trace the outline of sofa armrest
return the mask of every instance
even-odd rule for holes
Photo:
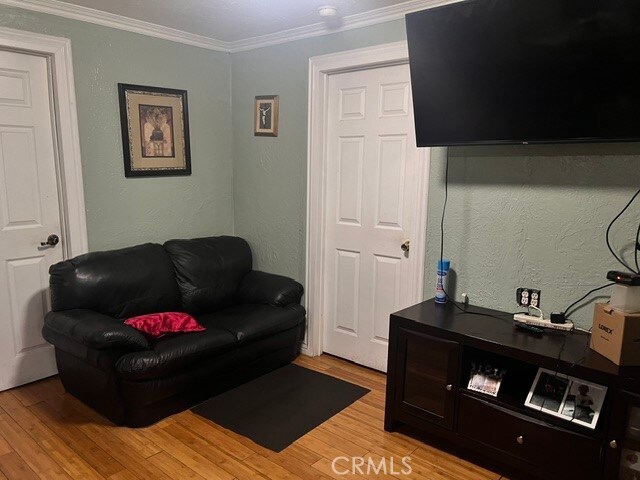
[[[282,307],[290,304],[299,303],[304,292],[303,286],[299,283],[288,277],[257,271],[252,271],[244,277],[240,285],[237,295],[239,303],[250,304],[265,304]]]
[[[44,320],[43,335],[46,340],[58,347],[65,349],[63,345],[57,345],[61,338],[68,339],[90,348],[98,350],[111,349],[122,349],[134,351],[150,349],[149,344],[144,335],[128,325],[124,325],[123,321],[91,310],[77,309],[47,313]]]

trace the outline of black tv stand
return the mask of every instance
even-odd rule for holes
[[[589,335],[585,333],[548,331],[540,338],[515,328],[512,317],[504,312],[469,306],[464,313],[450,304],[441,305],[429,300],[391,315],[385,423],[385,429],[389,431],[411,427],[429,441],[503,473],[520,478],[578,478],[582,479],[617,478],[621,467],[621,452],[625,449],[640,451],[640,441],[636,441],[630,420],[640,408],[640,367],[619,367],[588,347]],[[525,407],[524,403],[539,366],[609,387],[595,430]],[[472,362],[504,366],[507,372],[497,397],[471,391],[467,387]]]

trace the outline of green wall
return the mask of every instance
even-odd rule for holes
[[[454,294],[468,293],[472,304],[510,311],[517,311],[515,290],[518,286],[542,289],[541,305],[545,312],[563,310],[593,288],[606,284],[606,271],[622,268],[608,251],[605,240],[607,226],[626,204],[640,186],[640,144],[565,145],[478,147],[458,147],[449,149],[449,186],[444,231],[444,256],[451,258],[455,276]],[[445,148],[433,149],[430,179],[425,297],[434,296],[436,267],[440,252],[440,223],[444,196]],[[633,266],[633,241],[640,218],[639,203],[635,204],[616,223],[611,231],[612,245]],[[582,327],[591,328],[593,310],[590,304],[578,310],[573,318]],[[604,290],[604,296],[592,295],[602,301],[610,290]]]
[[[303,283],[305,272],[306,184],[308,92],[308,72],[309,58],[313,56],[405,40],[404,21],[395,21],[384,24],[243,52],[232,54],[232,79],[235,228],[236,234],[247,239],[253,248],[256,266],[261,269],[291,276]],[[280,120],[278,137],[253,137],[253,104],[255,95],[280,95]]]
[[[149,241],[161,242],[171,239],[233,232],[233,211],[231,139],[230,66],[229,55],[54,16],[0,6],[0,26],[70,38],[72,47],[86,205],[89,246],[91,250],[108,249]],[[188,91],[193,175],[186,177],[124,178],[117,86],[118,82],[184,89]]]
[[[90,248],[96,250],[179,237],[233,233],[246,238],[254,249],[256,267],[304,280],[305,260],[308,62],[310,57],[406,39],[402,20],[230,55],[0,5],[0,25],[70,38],[73,50]],[[605,247],[605,228],[640,184],[640,145],[620,144],[450,148],[449,197],[445,227],[445,255],[453,259],[455,294],[468,293],[473,304],[513,311],[516,286],[541,287],[544,310],[561,310],[592,287],[605,283],[605,271],[618,267]],[[186,89],[189,93],[193,176],[187,177],[124,179],[117,93],[117,82],[136,83]],[[432,151],[429,205],[425,299],[433,295],[436,260],[439,256],[440,222],[444,192],[445,148]],[[268,94],[280,95],[280,130],[278,138],[253,136],[253,97]],[[613,242],[630,260],[633,250],[632,238],[639,219],[637,207],[622,218],[613,232]],[[583,327],[591,324],[591,307],[579,310],[575,318]]]
[[[452,148],[450,152],[450,184],[445,231],[445,255],[451,257],[455,271],[454,293],[468,293],[473,304],[515,312],[515,288],[523,286],[542,288],[542,307],[547,311],[562,310],[593,287],[606,283],[606,271],[618,267],[606,249],[604,233],[609,222],[625,204],[640,183],[640,145],[558,145],[536,146]],[[248,239],[254,250],[259,268],[292,276],[304,282],[305,260],[308,57],[406,39],[403,21],[381,25],[239,53],[232,54],[235,224],[237,234]],[[425,299],[434,296],[435,266],[440,247],[440,219],[444,194],[444,164],[446,148],[432,151],[425,279]],[[280,132],[278,138],[254,137],[252,133],[253,96],[266,94],[280,94]],[[614,244],[624,249],[628,259],[639,216],[637,208],[634,215],[627,215],[613,232]],[[590,328],[592,312],[590,307],[579,310],[574,317],[579,325]]]

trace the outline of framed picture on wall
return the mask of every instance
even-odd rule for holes
[[[126,84],[118,84],[124,159],[125,177],[136,177],[190,175],[191,169],[187,91],[163,88]]]
[[[255,96],[254,117],[254,136],[267,136],[278,137],[279,105],[279,96],[275,95],[267,95],[263,96]]]

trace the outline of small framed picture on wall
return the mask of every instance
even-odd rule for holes
[[[254,136],[267,136],[278,137],[279,106],[279,96],[275,95],[255,96],[254,117]]]

